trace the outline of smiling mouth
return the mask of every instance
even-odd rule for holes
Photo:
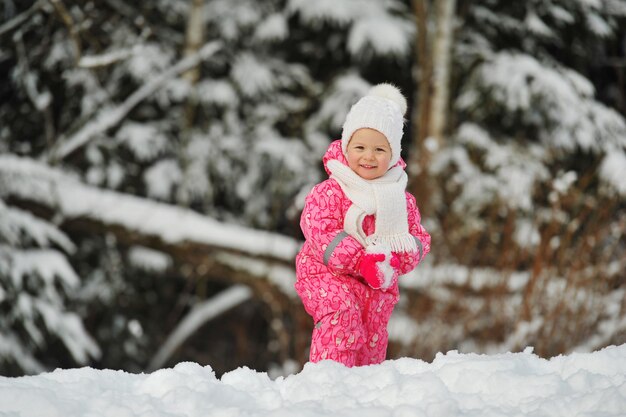
[[[361,167],[367,169],[372,169],[376,168],[376,166],[368,165],[363,165],[362,163]]]

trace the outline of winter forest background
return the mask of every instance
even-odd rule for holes
[[[402,297],[390,324],[390,359],[405,356],[431,360],[437,352],[507,352],[531,346],[544,357],[626,343],[626,1],[622,0],[315,0],[156,0],[151,2],[58,0],[0,0],[0,374],[12,376],[83,365],[140,372],[188,361],[209,364],[219,374],[244,365],[276,374],[298,371],[307,358],[311,324],[294,292],[294,257],[302,240],[298,223],[305,194],[324,177],[320,159],[330,140],[338,138],[346,111],[372,84],[387,81],[400,86],[411,102],[403,143],[412,188],[433,241],[432,252],[418,269],[401,280]]]

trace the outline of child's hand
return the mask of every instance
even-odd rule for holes
[[[393,284],[398,274],[395,268],[391,263],[396,263],[390,254],[370,252],[374,249],[369,248],[361,257],[358,268],[359,273],[372,288],[386,290]]]

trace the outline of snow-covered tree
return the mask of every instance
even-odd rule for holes
[[[0,308],[2,312],[0,319],[0,366],[5,372],[18,375],[23,372],[36,373],[45,370],[49,359],[44,352],[60,342],[76,363],[84,365],[100,357],[101,353],[99,346],[84,328],[82,317],[69,307],[75,299],[75,291],[80,288],[80,280],[66,255],[74,253],[76,249],[71,240],[52,223],[19,208],[6,205],[0,192]],[[4,159],[3,163],[17,162]],[[20,178],[11,180],[18,182]]]
[[[596,204],[604,198],[618,199],[624,195],[622,182],[616,180],[626,159],[626,119],[614,109],[601,101],[593,84],[583,73],[589,73],[589,63],[581,63],[578,57],[589,50],[597,61],[608,59],[601,46],[606,39],[616,35],[626,16],[626,8],[619,2],[571,2],[565,5],[558,2],[526,2],[514,5],[506,2],[491,1],[467,9],[455,50],[458,93],[453,103],[458,124],[450,131],[455,138],[454,144],[440,153],[435,173],[440,174],[453,165],[453,176],[446,170],[446,180],[441,189],[455,200],[446,202],[445,208],[476,219],[466,222],[466,233],[485,228],[485,210],[496,203],[506,209],[496,217],[506,218],[506,212],[514,212],[519,225],[531,224],[540,207],[550,208],[558,199],[576,189],[588,195],[592,193]],[[524,246],[532,245],[533,239],[524,239]],[[588,190],[590,180],[594,187]]]
[[[438,223],[432,231],[445,237],[445,250],[438,253],[468,266],[489,266],[514,273],[528,271],[521,300],[515,310],[518,330],[510,335],[521,343],[533,343],[544,353],[571,344],[582,343],[585,333],[599,324],[614,321],[614,312],[624,311],[623,303],[611,301],[612,290],[588,287],[593,279],[612,289],[620,283],[619,272],[626,262],[623,243],[618,237],[624,230],[624,190],[622,177],[626,172],[626,118],[613,107],[610,98],[594,85],[593,72],[608,59],[607,40],[622,36],[626,13],[623,2],[502,2],[493,0],[460,7],[454,52],[452,123],[448,128],[448,145],[438,150],[430,172],[439,183],[434,194]],[[557,282],[565,287],[558,303],[550,289]],[[592,309],[591,304],[607,295],[607,301]],[[565,302],[577,297],[586,303]],[[618,325],[613,337],[623,334]],[[578,331],[564,322],[577,323]]]

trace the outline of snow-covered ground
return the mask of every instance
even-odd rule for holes
[[[581,416],[626,417],[626,345],[607,347],[594,353],[575,353],[546,360],[534,355],[529,348],[525,352],[490,355],[460,354],[454,351],[438,355],[432,363],[407,358],[387,361],[380,365],[348,369],[334,362],[308,364],[297,374],[271,379],[267,374],[244,368],[234,370],[217,379],[210,367],[187,362],[148,374],[130,374],[122,371],[96,370],[89,368],[62,370],[19,378],[0,377],[0,416],[86,416],[137,417],[210,416],[229,417],[252,416],[287,416],[430,417]]]

